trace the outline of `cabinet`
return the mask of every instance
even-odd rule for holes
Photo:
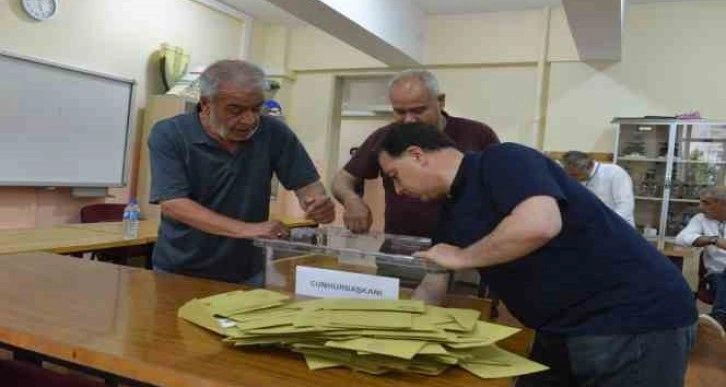
[[[617,126],[614,162],[624,168],[631,176],[635,193],[635,223],[644,236],[663,249],[666,243],[672,242],[677,234],[699,210],[699,192],[705,187],[724,184],[726,172],[726,121],[629,118],[615,118],[612,122]]]
[[[143,218],[158,220],[160,219],[160,209],[158,205],[149,204],[151,177],[149,157],[149,152],[147,144],[149,135],[155,123],[161,120],[192,111],[196,108],[196,102],[190,102],[179,96],[166,94],[168,95],[152,95],[149,99],[144,113],[144,117],[141,142],[139,152],[139,164],[138,179],[136,197],[139,203]]]

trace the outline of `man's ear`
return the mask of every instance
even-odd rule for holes
[[[199,102],[201,107],[201,112],[208,115],[211,109],[211,99],[208,97],[201,97]]]
[[[443,110],[445,109],[445,103],[446,95],[443,93],[442,93],[438,95],[437,99],[440,105],[440,109]]]
[[[415,161],[420,162],[424,160],[424,153],[423,149],[417,146],[413,145],[407,148],[405,152],[406,154],[407,155],[414,159]]]

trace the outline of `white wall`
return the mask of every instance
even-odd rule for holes
[[[724,64],[726,60],[726,1],[691,1],[632,5],[627,10],[625,24],[622,62],[616,63],[554,62],[551,69],[545,149],[552,150],[580,149],[586,151],[613,152],[614,130],[608,123],[615,116],[672,115],[697,108],[705,118],[724,119],[726,115],[726,75]],[[571,39],[559,35],[553,42],[555,59],[566,58]],[[552,24],[563,25],[561,20]]]
[[[330,69],[385,67],[383,63],[369,56],[322,31],[314,27],[301,27],[293,29],[290,35],[291,40],[289,45],[288,66],[290,70],[296,71]]]
[[[537,62],[539,50],[539,37],[542,32],[542,12],[538,10],[528,10],[458,15],[436,15],[428,17],[425,39],[425,64],[430,65],[465,64],[494,64],[524,62]]]
[[[138,80],[141,92],[138,96],[140,106],[144,105],[149,77],[149,57],[162,41],[184,47],[191,55],[191,66],[206,64],[220,58],[236,57],[240,50],[242,31],[242,22],[190,0],[123,0],[72,0],[61,1],[58,14],[50,20],[38,23],[28,18],[21,9],[19,1],[7,1],[0,5],[0,46],[4,49],[120,75]]]
[[[560,7],[553,8],[550,21],[545,90],[545,150],[612,151],[614,133],[609,123],[614,116],[673,114],[697,108],[705,118],[726,118],[726,93],[717,92],[726,86],[722,62],[726,64],[726,22],[726,1],[703,0],[629,5],[626,9],[622,62],[585,63],[580,61],[564,12]],[[429,15],[424,41],[426,62],[441,79],[442,89],[447,95],[447,109],[453,113],[488,122],[505,140],[528,142],[534,113],[537,82],[536,62],[541,54],[541,37],[545,30],[542,9],[465,15]],[[313,27],[303,27],[292,30],[289,48],[288,66],[302,78],[314,74],[318,77],[375,72],[386,69],[382,64]],[[314,90],[305,90],[306,86],[294,84],[298,96],[308,95]],[[291,105],[310,103],[293,98]],[[305,119],[305,128],[314,126],[313,120]],[[321,131],[306,136],[312,139]],[[315,153],[325,148],[313,147]],[[322,90],[314,86],[316,95]]]
[[[532,11],[460,16],[437,16],[428,18],[425,40],[425,57],[441,66],[434,69],[442,90],[447,96],[446,108],[449,113],[486,122],[494,128],[504,141],[524,141],[528,139],[535,107],[536,62],[539,51],[539,33],[544,25],[543,11]],[[328,166],[332,156],[328,151],[332,138],[326,137],[333,129],[333,93],[335,77],[353,75],[372,75],[396,71],[314,27],[299,27],[291,30],[286,65],[295,75],[289,107],[289,122],[319,165]],[[368,126],[369,131],[377,128],[372,121],[364,121],[355,126]]]
[[[137,108],[143,108],[148,94],[161,92],[157,66],[150,61],[152,54],[162,42],[184,47],[191,55],[191,66],[206,64],[218,59],[236,57],[240,51],[243,31],[242,22],[190,0],[70,0],[60,1],[59,14],[46,22],[37,22],[27,17],[16,0],[0,1],[0,49],[136,79],[138,81]],[[45,191],[29,188],[0,188],[0,227],[26,227],[67,222],[77,220],[80,207],[87,202],[71,198],[69,190]],[[119,200],[126,200],[125,190],[115,192]],[[136,126],[142,123],[139,115]]]
[[[544,105],[544,150],[559,151],[574,149],[586,151],[613,152],[614,131],[609,122],[615,116],[674,114],[696,108],[707,118],[726,118],[726,81],[722,63],[726,63],[726,1],[703,0],[629,5],[626,9],[623,39],[623,58],[621,62],[585,63],[580,61],[563,8],[553,7],[547,31],[544,10],[511,11],[462,15],[437,15],[428,17],[424,38],[424,62],[439,78],[442,90],[447,94],[447,109],[450,113],[483,121],[491,125],[503,140],[530,143],[536,103]],[[286,52],[287,67],[298,79],[292,83],[288,107],[290,123],[319,165],[326,166],[331,156],[328,151],[332,124],[334,81],[337,76],[361,76],[396,71],[312,26],[291,29],[286,47],[276,47]],[[542,43],[544,33],[549,39],[544,76],[543,101],[537,101],[538,61],[545,53]],[[365,121],[354,127],[367,130]]]
[[[485,122],[494,129],[502,141],[525,142],[532,124],[535,100],[535,86],[536,68],[532,66],[517,66],[515,67],[495,67],[448,69],[437,69],[432,71],[439,81],[441,90],[446,94],[446,109],[449,114]]]
[[[355,1],[345,0],[321,0],[326,4],[352,21],[401,51],[410,57],[418,61],[422,60],[422,49],[421,38],[423,34],[423,25],[426,15],[417,5],[414,0],[399,0],[395,1],[385,0],[359,0]]]

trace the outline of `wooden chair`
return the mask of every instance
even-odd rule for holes
[[[697,333],[694,347],[689,357],[689,364],[686,377],[686,385],[711,386],[719,386],[724,383],[717,380],[726,380],[726,341],[721,337],[717,335],[713,329],[699,329]],[[704,264],[703,252],[701,252],[699,259],[698,278],[697,287],[695,295],[698,300],[707,304],[712,305],[715,298],[714,292],[709,288],[705,278],[707,271]],[[699,324],[699,328],[703,328],[703,326]]]
[[[686,377],[686,386],[721,386],[726,378],[726,340],[716,334],[714,330],[710,329],[699,329],[696,335],[696,340],[689,357],[688,367]]]
[[[122,221],[125,204],[102,203],[97,204],[92,204],[83,207],[80,212],[80,218],[82,223],[96,223],[101,222]]]

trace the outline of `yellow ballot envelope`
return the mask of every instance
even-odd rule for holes
[[[302,354],[309,368],[315,370],[340,366],[375,375],[397,372],[439,375],[451,366],[458,366],[482,378],[502,378],[543,371],[547,367],[499,348],[495,343],[517,333],[519,329],[479,320],[480,313],[475,310],[426,306],[417,301],[399,300],[318,299],[302,301],[291,300],[287,295],[267,290],[258,289],[250,291],[235,291],[189,301],[178,310],[178,317],[223,336],[223,341],[237,347],[256,346],[281,346]]]

